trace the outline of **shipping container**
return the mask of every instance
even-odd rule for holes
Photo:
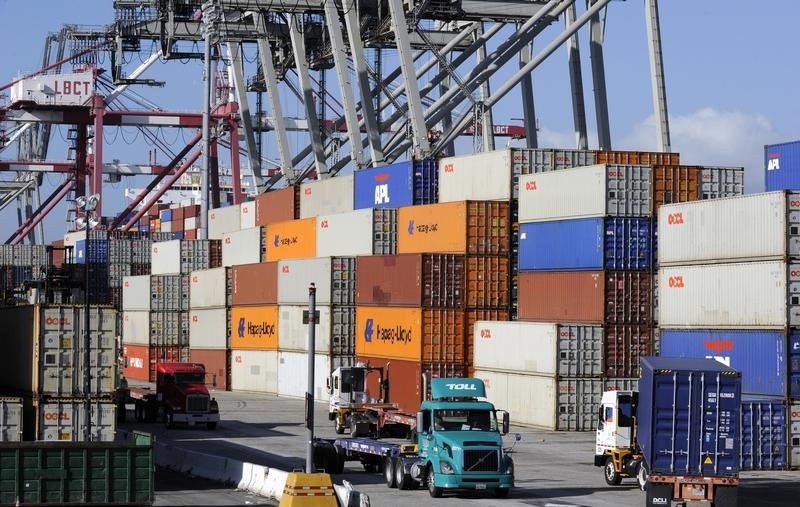
[[[227,349],[230,336],[228,310],[224,307],[211,309],[198,309],[190,310],[189,315],[189,339],[188,344],[191,349]]]
[[[659,271],[659,323],[662,327],[679,328],[685,327],[704,328],[781,328],[800,325],[800,301],[797,296],[800,279],[800,264],[790,264],[780,261],[662,267]]]
[[[651,221],[647,218],[594,218],[563,220],[519,224],[519,269],[523,271],[570,270],[643,270],[650,269],[654,254]]]
[[[228,390],[230,352],[229,350],[221,349],[205,350],[207,349],[197,349],[191,348],[189,354],[189,358],[190,362],[203,364],[205,369],[205,384],[210,388],[221,390]]]
[[[652,210],[652,168],[648,166],[607,164],[568,169],[546,173],[522,176],[520,180],[519,211],[519,223],[534,222],[564,219],[612,216],[625,217],[648,217]]]
[[[231,300],[231,269],[223,267],[218,268],[192,271],[190,274],[190,309],[214,308],[230,306]]]
[[[123,281],[124,278],[131,275],[131,264],[129,263],[122,264],[118,263],[110,263],[108,266],[108,287],[118,288],[122,287]]]
[[[782,398],[752,398],[743,396],[741,407],[740,438],[740,470],[783,470],[788,467],[787,442],[787,408]]]
[[[150,277],[150,295],[151,299],[150,308],[153,311],[185,311],[189,309],[189,300],[190,285],[189,275],[154,275]]]
[[[223,239],[223,234],[236,231],[241,230],[241,210],[240,205],[236,205],[220,208],[210,209],[208,213],[208,239]]]
[[[150,378],[150,347],[142,345],[123,345],[123,376],[128,379],[138,381],[149,382]]]
[[[240,213],[241,211],[240,224],[242,229],[252,228],[256,227],[256,203],[253,201],[248,201],[240,203]]]
[[[150,275],[142,275],[138,276],[123,277],[122,290],[122,309],[126,311],[149,311],[151,304]]]
[[[788,378],[787,367],[787,339],[784,331],[763,329],[753,330],[738,330],[700,329],[694,330],[661,328],[660,333],[661,354],[665,356],[701,358],[712,358],[742,373],[742,393],[750,395],[775,396],[786,396]]]
[[[278,352],[274,350],[267,351],[251,350],[238,350],[234,349],[231,353],[231,391],[246,391],[276,394],[278,377]]]
[[[368,255],[395,254],[397,249],[397,209],[363,209],[350,212],[328,215],[317,216],[317,236],[316,257],[351,255]]]
[[[792,469],[800,468],[800,404],[793,403],[788,406],[789,418],[789,440],[788,438],[790,456],[789,460],[789,464]]]
[[[665,206],[659,219],[659,262],[660,266],[737,261],[800,258],[800,192],[770,192],[737,197]]]
[[[356,261],[354,257],[325,257],[309,259],[279,261],[278,266],[278,303],[282,305],[301,305],[309,303],[309,287],[312,282],[316,286],[316,305],[355,305],[355,268]]]
[[[264,227],[263,242],[266,253],[262,260],[275,261],[286,259],[293,259],[312,258],[316,256],[316,218],[312,217],[284,222],[276,222]],[[251,260],[241,264],[258,262]],[[331,181],[339,178],[330,178]]]
[[[151,273],[155,275],[181,274],[181,240],[174,240],[155,243],[151,245]],[[166,212],[172,210],[163,210],[162,215]]]
[[[303,322],[303,314],[308,312],[308,305],[304,306],[280,306],[278,320],[278,349],[282,351],[295,352],[308,352],[308,340],[309,324]],[[317,354],[331,354],[330,334],[331,328],[331,306],[316,305],[316,310],[319,314],[319,319],[315,328],[315,350]]]
[[[654,346],[653,327],[649,325],[606,325],[604,331],[603,373],[606,377],[615,378],[621,378],[638,377],[640,373],[640,357],[655,355]]]
[[[296,352],[278,351],[277,378],[277,395],[298,398],[305,398],[308,388],[308,353]],[[314,384],[313,393],[316,402],[327,402],[329,398],[326,386],[326,382],[331,372],[331,365],[330,356],[323,354],[315,354],[314,359]]]
[[[150,346],[161,346],[166,347],[177,346],[189,348],[189,317],[188,312],[181,311],[181,312],[172,311],[170,312],[150,312]]]
[[[232,305],[238,306],[259,305],[276,305],[278,301],[278,284],[277,279],[278,262],[267,262],[233,266],[232,270]]]
[[[353,210],[354,182],[354,174],[349,174],[301,184],[299,196],[300,205],[299,219],[328,214],[341,213]]]
[[[765,187],[767,191],[790,189],[800,189],[800,142],[796,141],[769,145],[765,145],[764,149]]]
[[[354,172],[354,209],[377,208],[395,208],[406,206],[425,204],[431,204],[437,202],[438,171],[436,160],[422,160],[418,161],[407,161],[370,168],[364,168]]]
[[[234,265],[245,264],[258,263],[263,261],[265,253],[264,236],[264,232],[262,227],[255,227],[227,233],[223,233],[222,246],[222,266],[229,267]]]
[[[639,410],[637,414],[638,439],[650,474],[718,476],[739,476],[740,433],[741,373],[713,360],[665,357],[642,358],[641,367],[642,373],[639,389],[639,406],[651,410]]]
[[[177,346],[151,346],[149,349],[149,382],[156,382],[157,364],[171,362],[189,362],[189,348]]]
[[[272,223],[293,220],[299,218],[299,199],[298,194],[299,190],[299,186],[290,186],[277,190],[272,190],[263,193],[255,197],[256,209],[256,226],[265,226]]]
[[[238,350],[274,350],[278,349],[279,315],[278,306],[255,306],[241,307],[233,306],[230,311],[230,348]]]
[[[143,345],[148,346],[150,343],[150,312],[146,311],[124,311],[122,321],[122,343],[126,345]]]
[[[509,203],[484,201],[465,201],[461,202],[404,207],[398,210],[398,253],[464,253],[474,255],[509,255],[510,226]]]
[[[592,324],[647,324],[651,322],[652,294],[651,290],[652,274],[646,271],[574,271],[572,272],[524,272],[519,274],[518,315],[520,320],[526,320],[550,322],[568,322]]]
[[[35,415],[35,433],[31,439],[46,441],[66,441],[81,442],[85,441],[86,409],[85,398],[55,398],[51,399],[33,400],[33,408]],[[91,440],[95,442],[115,442],[116,428],[116,405],[111,399],[101,400],[92,400],[90,404]]]
[[[473,332],[475,328],[475,323],[479,321],[487,321],[506,322],[510,320],[510,311],[507,309],[493,309],[472,308],[465,310],[466,318],[466,365],[472,370],[474,362],[474,343]]]
[[[659,165],[679,165],[680,158],[678,153],[655,152],[619,151],[610,150],[612,151],[597,151],[596,156],[597,164],[624,164]]]
[[[331,308],[331,352],[333,368],[337,366],[348,366],[352,364],[336,364],[337,360],[355,357],[356,311],[356,307],[335,306]]]
[[[744,167],[715,167],[703,166],[701,169],[701,199],[714,199],[744,195]]]
[[[23,399],[14,397],[0,397],[0,442],[18,442],[22,440],[23,426]]]
[[[657,216],[660,206],[667,204],[696,201],[700,199],[700,167],[695,166],[667,165],[653,166],[653,214]]]
[[[409,254],[405,255],[362,256],[356,257],[356,269],[355,278],[356,286],[355,303],[360,306],[422,306],[422,254]]]

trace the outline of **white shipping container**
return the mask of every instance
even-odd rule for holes
[[[396,210],[382,209],[363,209],[350,212],[327,215],[322,215],[317,218],[317,257],[340,256],[352,256],[396,253],[397,224]]]
[[[240,206],[241,210],[240,219],[240,227],[244,229],[256,227],[256,206],[255,201],[250,201],[246,202],[242,202]]]
[[[41,403],[36,406],[37,426],[37,439],[45,441],[85,441],[85,425],[86,417],[84,400],[79,398],[66,398]],[[116,404],[109,401],[92,401],[90,413],[91,423],[91,435],[92,441],[111,442],[115,441],[116,427]]]
[[[278,395],[299,398],[305,398],[308,386],[308,354],[299,352],[282,352],[278,352]],[[316,402],[327,402],[329,398],[326,386],[326,382],[331,372],[330,357],[326,355],[316,354],[314,358],[314,396]]]
[[[86,239],[86,231],[77,231],[75,232],[69,232],[64,235],[64,246],[72,246],[72,247],[76,246],[77,241],[82,241]]]
[[[151,246],[151,274],[156,275],[181,274],[181,240],[173,240],[154,243]],[[162,232],[164,230],[162,223]]]
[[[322,306],[331,305],[331,274],[332,266],[330,257],[309,259],[287,260],[278,261],[278,305],[298,305],[307,304],[309,299],[308,290],[310,282],[315,283],[316,291],[316,304]]]
[[[659,266],[672,265],[708,263],[713,262],[778,259],[800,256],[800,193],[782,191],[703,201],[665,205],[659,209],[658,228],[658,246]]]
[[[122,342],[125,345],[141,345],[150,346],[150,311],[123,311]]]
[[[22,398],[6,397],[0,397],[0,442],[17,442],[22,440],[23,422],[23,402]]]
[[[659,271],[659,325],[663,328],[780,328],[800,325],[800,264],[789,265],[780,261],[662,267]]]
[[[439,203],[469,200],[511,200],[512,176],[511,149],[506,149],[462,156],[442,158],[439,162],[438,184],[439,190]]]
[[[546,221],[564,219],[612,216],[649,216],[652,210],[651,187],[652,168],[648,166],[630,165],[602,164],[537,174],[524,175],[519,178],[519,223]]]
[[[563,376],[600,376],[603,372],[603,346],[604,332],[602,326],[568,325],[544,323],[522,322],[478,321],[473,326],[474,368],[513,373],[557,374]]]
[[[122,288],[122,309],[127,311],[134,310],[149,311],[151,307],[150,275],[142,275],[138,276],[129,276],[123,277]]]
[[[789,412],[790,429],[789,434],[789,449],[790,453],[789,464],[792,469],[800,468],[800,404],[790,404],[788,408]]]
[[[228,310],[224,307],[212,309],[198,309],[190,310],[189,321],[189,345],[191,349],[226,349],[229,335],[228,328]]]
[[[170,221],[163,221],[161,222],[160,231],[163,232],[172,232],[172,222]]]
[[[197,228],[197,217],[190,217],[188,218],[184,218],[184,231],[186,231],[193,230]]]
[[[303,310],[308,311],[308,306],[279,306],[278,338],[278,350],[304,352],[308,351],[308,324],[303,324],[302,320]],[[317,305],[316,308],[320,313],[319,322],[315,327],[315,351],[319,354],[330,354],[331,307]]]
[[[278,351],[232,350],[231,355],[231,390],[236,391],[247,391],[277,394],[278,362]]]
[[[206,308],[225,307],[227,304],[227,296],[228,292],[227,283],[227,268],[222,267],[205,270],[200,270],[191,272],[190,277],[190,308],[195,309]]]
[[[208,215],[208,239],[222,239],[224,233],[232,232],[241,230],[241,210],[240,205],[235,205],[222,208],[217,208],[209,210]]]
[[[232,232],[224,233],[222,240],[222,263],[224,267],[228,267],[236,265],[258,263],[262,262],[263,227],[255,227]]]
[[[338,176],[300,185],[300,218],[308,218],[323,215],[348,212],[354,210],[354,179],[353,174]]]
[[[22,102],[32,102],[39,105],[79,106],[84,105],[88,102],[94,92],[94,77],[91,71],[77,73],[39,75],[21,80],[11,87],[10,96],[11,103]]]

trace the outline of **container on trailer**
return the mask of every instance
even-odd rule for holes
[[[244,229],[223,234],[222,243],[222,265],[226,267],[242,264],[260,263],[264,258],[264,236],[263,227],[257,227]]]
[[[703,329],[674,329],[662,328],[660,334],[661,354],[666,356],[700,358],[712,358],[742,373],[742,393],[750,395],[773,396],[786,396],[789,365],[787,359],[787,339],[784,330],[755,329],[743,330]]]
[[[753,397],[743,395],[741,406],[740,470],[783,470],[788,467],[787,440],[788,428],[787,407],[783,398]]]
[[[256,203],[253,201],[248,201],[240,203],[240,209],[241,213],[240,220],[241,228],[243,229],[256,227]]]
[[[240,204],[226,207],[210,209],[208,213],[208,239],[223,239],[223,234],[240,230],[241,228],[241,209]]]
[[[0,397],[0,442],[18,442],[22,440],[23,426],[23,399],[16,397]]]
[[[653,212],[654,216],[658,214],[660,206],[667,204],[696,201],[700,199],[700,167],[696,166],[666,165],[653,166]]]
[[[316,305],[355,305],[355,257],[324,257],[311,259],[295,260],[286,260],[278,262],[278,303],[282,305],[303,305],[309,302],[309,287],[312,282],[316,286]]]
[[[124,311],[122,321],[122,342],[126,345],[144,345],[146,346],[150,344],[150,311]]]
[[[659,323],[662,327],[677,328],[687,327],[698,328],[781,328],[800,325],[800,303],[796,295],[800,281],[800,264],[789,264],[779,261],[694,265],[662,267],[659,271]]]
[[[266,252],[263,260],[270,261],[276,261],[286,259],[293,259],[312,258],[316,256],[316,218],[312,217],[270,224],[264,228],[263,241]],[[242,263],[256,262],[255,260]],[[331,181],[339,178],[331,178]]]
[[[33,400],[33,407],[36,417],[35,439],[47,442],[52,441],[66,441],[81,442],[85,441],[86,416],[85,411],[85,398],[53,398]],[[101,400],[91,400],[90,407],[91,440],[97,442],[115,442],[116,426],[116,405],[111,399]]]
[[[562,219],[612,216],[623,217],[645,217],[650,215],[652,210],[652,170],[651,166],[602,164],[520,177],[519,210],[519,223],[557,220]]]
[[[765,174],[764,178],[766,191],[789,189],[800,189],[800,142],[796,141],[769,145],[765,145],[764,150],[764,164]]]
[[[743,195],[744,193],[744,167],[719,167],[701,166],[701,199],[713,199]]]
[[[395,208],[406,206],[424,204],[431,204],[437,202],[438,172],[436,160],[422,160],[418,161],[407,161],[376,167],[360,169],[354,172],[354,209],[375,208]]]
[[[317,217],[317,238],[316,257],[350,255],[370,255],[393,254],[397,251],[397,209],[362,209],[355,211],[322,216]]]
[[[647,218],[630,218],[610,217],[560,220],[519,224],[519,269],[523,271],[535,271],[558,270],[565,271],[590,269],[627,270],[643,270],[650,269],[654,253],[651,221]]]
[[[259,350],[242,350],[234,349],[231,353],[231,391],[247,391],[277,394],[278,360],[278,350],[263,351]]]
[[[240,350],[277,350],[279,341],[279,312],[277,306],[255,306],[241,307],[233,306],[230,311],[230,348]]]
[[[223,349],[199,349],[191,348],[189,354],[189,358],[190,362],[203,364],[205,369],[205,384],[212,388],[220,390],[225,390],[229,389],[228,381],[229,371],[230,351]]]
[[[299,219],[314,217],[321,215],[353,211],[354,181],[354,174],[350,174],[301,184],[299,197],[300,205]]]
[[[191,349],[227,349],[230,333],[228,327],[229,322],[228,317],[228,310],[224,307],[220,308],[206,309],[196,309],[190,310],[188,318],[189,326],[189,331],[188,344]]]
[[[189,317],[188,312],[182,311],[178,312],[174,311],[166,312],[150,312],[150,346],[174,346],[189,347]]]
[[[218,268],[198,270],[190,272],[190,301],[189,305],[191,309],[215,308],[220,307],[230,306],[231,288],[231,269],[223,267]]]
[[[305,398],[308,388],[308,354],[303,352],[278,351],[277,378],[277,395],[298,398]],[[313,394],[316,401],[327,402],[329,397],[326,387],[326,381],[329,377],[332,370],[330,356],[326,354],[315,354],[314,359],[315,377]]]
[[[716,361],[707,359],[664,357],[647,357],[642,359],[638,406],[645,409],[637,412],[638,439],[650,474],[718,476],[737,476],[739,471],[741,382],[741,373]]]
[[[787,257],[800,258],[800,192],[785,192],[781,191],[664,206],[658,222],[659,244],[659,266],[686,264],[715,263],[729,261],[736,262],[752,260],[783,259]]]
[[[520,320],[526,320],[550,322],[568,322],[598,324],[625,324],[629,323],[646,324],[651,322],[652,295],[651,291],[652,275],[647,271],[573,271],[571,272],[523,272],[519,274],[518,316]]]
[[[278,262],[260,263],[239,265],[232,267],[232,305],[238,306],[257,305],[278,305]]]
[[[462,253],[474,255],[509,255],[510,226],[509,203],[489,201],[464,201],[449,203],[403,207],[398,210],[398,253]]]
[[[308,353],[308,334],[309,324],[303,322],[303,314],[308,312],[308,305],[303,306],[280,306],[278,318],[278,349],[282,351]],[[317,354],[330,354],[331,308],[325,305],[317,305],[316,309],[319,313],[319,319],[315,327],[315,350]]]
[[[256,225],[261,226],[265,226],[272,223],[293,220],[299,218],[299,198],[298,194],[299,190],[299,186],[288,186],[278,190],[267,191],[255,197],[256,209]]]

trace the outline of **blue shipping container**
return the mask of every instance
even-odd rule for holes
[[[650,268],[653,256],[652,251],[651,221],[647,218],[588,218],[584,219],[563,220],[520,224],[519,241],[519,266],[522,271],[570,270],[645,270]]]
[[[179,231],[177,232],[173,232],[173,240],[182,240],[184,237],[184,233],[183,231]]]
[[[788,379],[786,353],[787,345],[786,336],[782,331],[768,330],[709,330],[661,329],[661,354],[665,356],[704,358],[714,358],[742,373],[742,392],[749,395],[770,396],[786,396]]]
[[[786,453],[787,439],[786,407],[781,398],[748,398],[742,400],[740,470],[781,470],[787,467]]]
[[[795,190],[800,189],[800,141],[793,142],[771,145],[766,145],[764,155],[765,179],[765,185],[766,191],[787,190]]]
[[[650,473],[707,476],[736,476],[739,471],[741,379],[740,373],[714,360],[689,358],[659,357],[643,357],[641,361],[641,374],[638,410],[638,440]]]
[[[172,209],[164,209],[166,210],[161,210],[159,213],[159,217],[162,222],[172,221],[173,212]]]
[[[796,399],[800,399],[800,333],[794,332],[789,336],[789,373],[790,377],[789,382],[789,396]]]
[[[354,209],[375,208],[394,208],[411,205],[436,203],[438,192],[438,164],[436,160],[425,160],[412,162],[403,162],[389,165],[358,170],[354,172]]]

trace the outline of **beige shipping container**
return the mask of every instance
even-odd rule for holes
[[[156,275],[181,274],[181,240],[174,240],[170,241],[164,241],[151,244],[151,274]],[[165,231],[164,226],[162,222],[162,231]]]
[[[229,207],[210,209],[208,213],[208,239],[223,239],[223,234],[225,233],[237,231],[241,229],[241,209],[240,205],[227,206]]]
[[[255,227],[232,232],[224,233],[222,241],[222,266],[227,267],[245,264],[258,263],[262,261],[264,256],[263,239],[263,227]]]
[[[229,313],[227,309],[223,307],[221,308],[207,309],[198,309],[190,310],[189,315],[189,347],[192,349],[226,349],[228,345],[230,332],[228,328],[229,318]]]
[[[122,309],[128,311],[128,310],[149,311],[151,308],[151,280],[150,275],[141,275],[139,276],[127,276],[123,277],[122,288]]]
[[[240,204],[240,225],[242,229],[252,228],[256,227],[256,205],[255,201],[248,201]]]
[[[278,364],[278,352],[274,350],[267,351],[251,350],[231,350],[231,390],[236,391],[245,391],[277,394]]]
[[[124,311],[122,321],[122,341],[124,345],[142,345],[149,346],[150,342],[150,311]]]
[[[17,442],[22,440],[23,426],[23,402],[22,398],[10,397],[0,397],[0,442]]]
[[[223,267],[213,269],[193,271],[190,275],[190,309],[199,309],[225,307],[228,303],[228,296],[230,292],[228,284],[228,269]]]
[[[300,219],[330,214],[347,212],[353,210],[354,196],[354,178],[353,174],[338,176],[300,185]]]
[[[308,325],[302,322],[303,311],[307,311],[309,306],[279,306],[278,349],[285,351],[308,352]],[[331,306],[317,306],[316,308],[320,315],[318,323],[315,327],[315,350],[317,354],[330,354]]]
[[[470,200],[508,200],[512,198],[512,153],[511,148],[469,155],[443,158],[439,161],[438,187],[440,203]]]
[[[316,257],[395,254],[397,245],[397,209],[362,209],[356,211],[327,215],[321,215],[317,219]]]
[[[297,398],[305,398],[308,386],[308,354],[301,352],[292,352],[278,351],[278,395]],[[327,402],[329,398],[326,386],[326,382],[331,372],[330,356],[322,354],[316,354],[314,358],[314,396],[316,402]]]
[[[35,401],[33,405],[36,416],[36,439],[46,441],[71,441],[78,442],[85,441],[85,400],[81,398],[57,398],[53,399]],[[116,404],[109,400],[94,400],[90,403],[91,433],[91,440],[97,442],[114,442],[116,433]]]

